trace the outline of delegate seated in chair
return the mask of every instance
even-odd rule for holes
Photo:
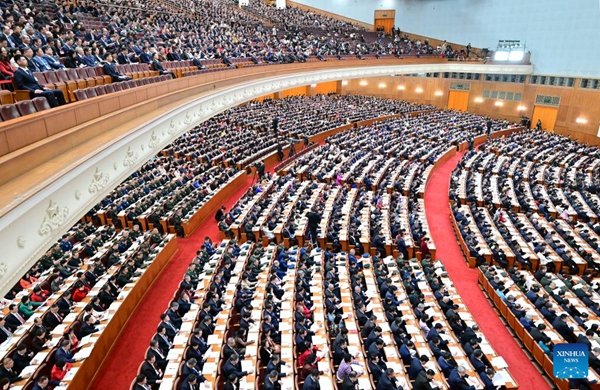
[[[33,74],[28,68],[28,59],[23,55],[17,55],[14,59],[18,66],[17,70],[15,71],[13,79],[17,90],[29,90],[31,98],[38,97],[43,97],[47,99],[50,106],[55,107],[66,104],[65,99],[63,94],[60,90],[56,90],[43,87],[37,80]]]
[[[159,59],[159,57],[158,53],[154,53],[152,57],[152,60],[151,65],[154,70],[159,72],[160,75],[169,75],[172,79],[175,78],[173,72],[164,69]]]
[[[125,75],[118,72],[115,65],[112,54],[108,53],[105,57],[103,67],[104,72],[111,77],[113,82],[118,82],[131,80],[131,78]]]

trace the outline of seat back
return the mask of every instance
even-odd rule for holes
[[[65,70],[70,80],[76,81],[76,80],[80,79],[80,78],[77,72],[77,69],[69,68]]]
[[[98,77],[94,68],[89,68],[90,67],[86,68],[82,68],[82,71],[84,71],[87,77],[90,78],[94,78]]]
[[[37,112],[33,103],[32,100],[24,100],[16,103],[17,108],[21,115],[22,116],[28,115]],[[47,99],[43,98],[41,98],[45,100]]]
[[[98,96],[105,95],[106,93],[106,91],[105,86],[101,85],[99,86],[97,86],[93,89],[95,89],[96,93]]]
[[[87,99],[87,95],[85,91],[86,90],[80,89],[76,90],[75,89],[74,93],[76,100],[79,101]]]
[[[37,112],[43,111],[47,110],[51,108],[48,102],[45,98],[41,97],[37,97],[33,99],[32,100],[32,101]]]
[[[121,85],[124,83],[110,83],[112,84],[108,84],[108,86],[113,88],[114,92],[118,92],[123,90],[123,86]]]
[[[59,81],[65,82],[70,80],[68,75],[65,69],[60,69],[55,72],[57,77]]]
[[[49,72],[45,72],[45,77],[48,83],[53,83],[55,84],[60,82],[60,81],[57,75],[57,72],[53,71],[47,71]]]
[[[15,104],[6,104],[8,105],[4,105],[0,106],[0,115],[4,121],[20,117],[21,116]]]
[[[36,77],[37,81],[42,85],[47,84],[48,82],[45,76],[45,72],[33,72],[34,77]]]
[[[98,76],[104,76],[105,74],[102,66],[98,66],[89,69],[93,69],[97,77]]]
[[[78,79],[85,79],[89,78],[88,76],[85,68],[79,68],[75,69],[77,76]]]
[[[115,91],[115,86],[112,84],[108,84],[104,86],[106,94],[114,93]]]
[[[5,104],[10,104],[14,103],[14,98],[12,92],[7,90],[0,90],[0,104],[4,105]]]
[[[97,96],[97,92],[96,92],[95,88],[87,88],[83,91],[85,91],[86,95],[88,98],[92,98]]]

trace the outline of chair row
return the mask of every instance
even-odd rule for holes
[[[0,107],[0,121],[5,121],[17,118],[38,112],[50,109],[50,106],[45,98],[41,97],[39,97],[29,100],[25,100],[19,101],[13,104],[5,104]]]
[[[171,79],[169,75],[163,75],[161,76],[157,76],[142,78],[121,82],[104,85],[98,85],[98,86],[75,90],[74,94],[76,101],[79,101],[103,95],[121,91],[141,86],[163,81]]]

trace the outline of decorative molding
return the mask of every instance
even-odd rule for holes
[[[158,150],[165,147],[185,131],[223,111],[257,97],[294,87],[324,81],[403,74],[435,72],[451,72],[532,74],[532,67],[520,65],[497,65],[458,63],[426,64],[358,67],[305,72],[260,79],[209,91],[204,95],[154,119],[136,128],[131,128],[129,132],[87,156],[82,156],[79,164],[61,172],[56,180],[27,197],[0,219],[0,245],[3,249],[7,268],[4,275],[0,275],[0,294],[4,295],[56,240],[115,187],[128,177],[144,163],[155,156]],[[19,236],[27,240],[27,245],[19,246]],[[32,226],[39,226],[37,234],[32,234]]]
[[[88,188],[89,194],[93,194],[104,188],[109,183],[110,177],[97,167],[92,178],[92,180]]]
[[[127,167],[133,166],[138,159],[138,153],[133,150],[131,146],[128,146],[127,150],[125,154],[125,158],[123,160],[123,164],[126,168]]]
[[[23,236],[19,236],[18,238],[17,236],[17,246],[22,249],[25,248],[26,240]]]
[[[45,236],[53,232],[63,225],[66,219],[69,214],[69,208],[66,206],[60,207],[57,203],[50,199],[49,205],[46,210],[46,214],[43,219],[38,232],[40,236]]]
[[[0,278],[5,275],[8,270],[8,265],[4,262],[0,262]]]

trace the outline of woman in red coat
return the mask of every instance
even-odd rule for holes
[[[0,50],[0,80],[12,80],[15,70],[16,70],[11,63],[8,51],[4,46]],[[12,84],[8,83],[10,84],[6,84],[6,87],[11,90],[13,89]]]
[[[65,360],[60,360],[55,363],[51,370],[51,380],[54,381],[58,382],[62,381],[69,369],[71,368],[72,364],[64,361]]]

